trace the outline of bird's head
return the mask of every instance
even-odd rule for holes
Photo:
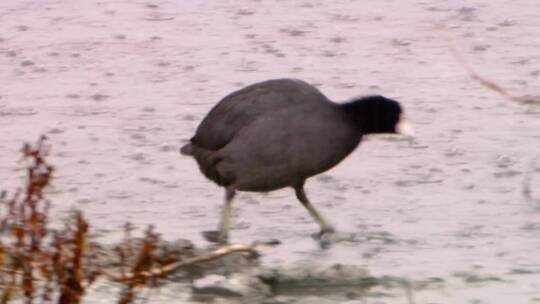
[[[408,136],[414,136],[414,132],[412,128],[407,122],[404,116],[404,112],[399,102],[379,95],[375,95],[357,98],[343,105],[346,111],[350,115],[361,130],[363,134],[391,133],[400,134]]]

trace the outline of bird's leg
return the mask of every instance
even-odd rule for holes
[[[230,220],[232,209],[232,202],[234,197],[236,193],[233,188],[226,188],[225,202],[223,207],[221,221],[219,225],[219,243],[227,243],[228,239],[228,234],[230,226]]]
[[[321,228],[320,235],[321,236],[325,234],[334,232],[334,228],[326,222],[323,218],[310,202],[306,195],[303,186],[303,182],[301,184],[295,187],[295,192],[298,199],[302,204],[309,212],[312,217],[317,221]]]
[[[235,190],[232,188],[226,188],[225,200],[221,216],[221,220],[218,227],[218,230],[203,231],[202,233],[206,240],[210,242],[217,243],[226,244],[228,240],[228,235],[230,224],[230,219],[232,208],[232,202],[235,195]]]

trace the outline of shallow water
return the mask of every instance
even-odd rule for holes
[[[476,70],[517,94],[539,95],[540,57],[540,17],[537,0],[501,1],[396,1],[351,1],[338,4],[322,1],[216,1],[83,1],[5,1],[0,2],[0,97],[0,189],[12,189],[19,184],[18,151],[24,141],[33,141],[42,133],[48,134],[53,147],[51,159],[58,171],[51,194],[56,218],[62,218],[73,208],[81,208],[103,240],[109,243],[121,237],[121,225],[128,220],[141,227],[153,223],[166,239],[189,238],[203,245],[201,231],[215,228],[224,192],[200,175],[194,161],[177,153],[182,141],[188,139],[205,113],[224,95],[252,82],[280,77],[298,77],[315,84],[334,101],[361,94],[378,93],[402,101],[418,135],[413,143],[394,136],[370,137],[344,162],[325,174],[308,181],[307,192],[313,203],[346,238],[325,251],[309,236],[318,229],[297,201],[292,190],[287,189],[266,194],[241,193],[235,203],[233,241],[245,242],[267,238],[279,238],[283,245],[263,251],[266,264],[286,264],[305,259],[331,264],[337,262],[364,266],[373,276],[389,275],[419,281],[438,277],[443,283],[415,291],[415,303],[540,303],[540,208],[522,197],[522,180],[532,158],[540,154],[540,109],[512,103],[472,81],[447,47],[452,43]],[[367,303],[404,303],[404,295],[395,290],[395,296]],[[540,188],[540,178],[534,179],[533,190]],[[448,30],[436,27],[443,22]]]

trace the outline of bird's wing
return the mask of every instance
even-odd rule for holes
[[[221,100],[208,114],[203,120],[197,130],[195,135],[192,139],[192,143],[203,148],[213,150],[218,150],[223,147],[243,128],[247,126],[262,116],[288,107],[293,108],[314,102],[327,102],[327,98],[315,88],[305,82],[287,79],[281,80],[273,80],[255,84],[232,93]]]

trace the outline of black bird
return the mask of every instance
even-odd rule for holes
[[[225,201],[218,233],[218,240],[225,243],[228,239],[229,221],[232,203],[236,191],[266,192],[286,187],[293,187],[297,198],[321,227],[321,235],[334,230],[310,203],[304,191],[304,186],[306,179],[330,169],[350,154],[359,144],[363,135],[379,133],[404,133],[410,130],[404,123],[402,108],[398,102],[381,96],[360,97],[341,104],[332,102],[315,87],[301,80],[293,79],[276,79],[253,84],[230,94],[222,99],[207,115],[198,127],[194,137],[180,149],[181,154],[193,156],[197,162],[202,173],[211,180],[226,189]]]

